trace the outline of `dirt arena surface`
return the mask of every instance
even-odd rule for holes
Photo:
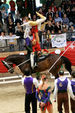
[[[24,96],[25,92],[24,88],[21,83],[17,83],[13,84],[5,85],[0,85],[0,113],[25,113],[24,110]],[[58,113],[57,110],[57,104],[53,102],[51,103],[53,103],[53,113]],[[52,87],[54,86],[54,80],[50,80],[50,82],[49,82]],[[38,112],[36,113],[41,113],[39,107],[39,105],[37,110]],[[51,96],[51,101],[54,101],[53,100],[53,93]],[[71,113],[70,111],[69,113]]]
[[[6,85],[8,84],[0,85],[0,113],[25,113],[24,110],[24,104],[25,92],[24,88],[21,83],[13,83],[11,84],[10,84]],[[53,94],[51,94],[51,100],[53,104],[53,113],[58,113],[57,108],[57,103],[54,103],[53,100]],[[5,73],[1,74],[0,72],[0,77],[11,76],[13,75],[9,73]],[[49,82],[51,87],[54,87],[54,79],[50,79]],[[41,113],[39,107],[39,102],[38,104],[37,113]],[[72,66],[72,69],[75,70],[75,66]],[[71,113],[71,110],[69,110],[69,113]],[[15,72],[13,76],[16,74]]]

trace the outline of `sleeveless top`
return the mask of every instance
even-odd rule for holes
[[[31,77],[26,77],[24,80],[24,85],[26,89],[26,94],[31,94],[37,91],[36,90],[36,89],[34,85],[33,84],[33,78]]]
[[[63,81],[61,81],[58,77],[57,84],[58,91],[67,91],[68,82],[67,78]]]
[[[49,101],[50,101],[50,92],[48,92],[51,87],[49,87],[45,90],[41,90],[38,88],[37,94],[38,92],[37,97],[38,101],[39,100],[40,103],[41,101],[45,103]]]

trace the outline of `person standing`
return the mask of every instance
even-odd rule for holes
[[[37,101],[35,93],[36,95],[36,89],[38,86],[38,82],[36,78],[32,78],[31,74],[28,68],[26,68],[24,74],[25,75],[27,76],[23,78],[22,81],[22,86],[23,84],[26,91],[25,96],[25,111],[26,113],[30,113],[30,103],[32,103],[32,113],[37,113]]]
[[[5,51],[6,43],[6,39],[5,41],[6,36],[5,35],[5,31],[1,31],[0,42],[0,46],[2,47],[2,51]]]
[[[10,0],[9,5],[10,3],[10,10],[12,15],[15,15],[15,2],[12,0]]]
[[[71,85],[74,96],[75,94],[75,71],[73,71],[71,75],[72,75]],[[72,113],[75,113],[75,100],[74,100],[71,98],[70,97],[71,109]]]
[[[74,97],[71,86],[70,81],[69,79],[64,76],[64,71],[60,70],[59,73],[59,79],[58,77],[55,81],[55,85],[53,86],[55,86],[54,91],[54,101],[56,101],[56,97],[57,95],[57,99],[58,109],[59,113],[62,113],[62,104],[64,104],[64,107],[65,113],[69,113],[69,105],[68,92],[69,90],[69,93],[73,100],[74,98]]]
[[[1,8],[4,7],[5,7],[5,10],[8,15],[8,12],[9,6],[6,2],[8,1],[4,0],[2,6],[1,4]]]
[[[16,35],[20,37],[17,41],[19,47],[19,51],[23,51],[24,49],[24,41],[23,37],[24,33],[22,28],[19,22],[17,22],[17,26],[15,27],[15,31]]]
[[[45,75],[42,75],[42,81],[38,88],[36,92],[36,98],[37,98],[39,102],[39,106],[41,111],[41,113],[45,113],[46,111],[47,108],[48,113],[53,113],[53,109],[52,104],[50,100],[50,95],[52,91],[51,92],[51,88],[48,83],[47,78]]]

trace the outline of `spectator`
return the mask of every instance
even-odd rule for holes
[[[22,24],[21,15],[18,10],[15,15],[15,25],[17,25],[18,21],[21,25]]]
[[[61,22],[62,24],[63,21],[61,17],[60,18],[57,12],[54,20],[55,20],[55,24],[57,22]]]
[[[9,41],[7,42],[9,42],[9,46],[10,52],[14,51],[14,49],[15,39],[12,38],[14,37],[12,32],[9,32],[9,36],[7,37],[9,37]]]
[[[53,25],[55,22],[54,21],[54,17],[53,19],[51,15],[49,15],[49,21],[51,21]]]
[[[5,33],[4,31],[1,31],[0,42],[1,45],[0,46],[2,47],[6,47],[6,43],[5,36],[6,38]],[[2,48],[2,51],[6,51],[4,50],[6,49]]]
[[[43,15],[44,15],[42,8],[40,8],[38,12]]]
[[[72,15],[70,7],[68,7],[65,12],[70,21],[72,21],[72,16],[70,15]]]
[[[3,24],[6,23],[7,14],[4,6],[3,6],[1,10],[2,18]]]
[[[46,15],[46,4],[43,4],[42,6],[42,10],[45,17]]]
[[[23,34],[24,36],[23,30],[19,22],[17,22],[17,26],[15,28],[15,32],[17,36],[19,36],[21,37],[17,40],[19,48],[19,51],[23,51],[24,49],[24,43]]]
[[[13,20],[11,21],[14,22],[14,21],[13,17],[11,13],[9,13],[6,19],[7,25],[9,24],[9,19]]]
[[[8,12],[9,6],[6,2],[6,0],[4,0],[3,5],[2,3],[1,8],[4,7],[5,7],[5,10],[8,15]]]
[[[50,33],[54,28],[51,22],[52,21],[48,21],[48,24],[45,26],[45,30],[48,31],[49,29]]]
[[[59,30],[61,30],[61,26],[58,21],[57,23],[56,21],[54,29],[56,34],[57,33],[58,33]]]
[[[63,19],[63,25],[66,25],[64,26],[69,27],[69,20],[66,14],[64,14],[63,17],[62,21]]]
[[[15,2],[12,0],[10,0],[9,5],[10,3],[10,10],[12,15],[14,16],[15,14]]]
[[[14,23],[11,18],[9,18],[7,28],[8,26],[8,33],[11,32],[15,33],[15,28]]]
[[[71,26],[70,30],[71,34],[71,41],[75,41],[75,31],[74,26]]]
[[[49,20],[49,16],[50,14],[52,18],[53,17],[53,13],[50,8],[49,10],[48,8],[48,13],[47,11],[46,16],[47,20]]]
[[[46,44],[48,50],[49,49],[51,48],[51,35],[50,30],[47,30],[46,36],[46,40],[47,46]]]
[[[71,17],[72,15],[71,19],[72,17],[72,21],[75,25],[75,6],[74,6],[71,11]]]
[[[38,82],[36,78],[32,78],[32,77],[29,70],[26,68],[25,70],[25,74],[23,75],[27,76],[22,79],[22,84],[23,84],[26,91],[25,96],[25,111],[26,113],[30,113],[30,103],[32,103],[32,113],[37,113],[37,100],[35,96],[36,92],[36,88],[38,87]]]
[[[63,33],[67,33],[68,30],[66,26],[64,25],[63,24],[62,31]]]
[[[16,0],[17,8],[17,12],[18,10],[21,15],[23,8],[23,0]]]
[[[63,12],[61,8],[62,7],[58,7],[58,11],[57,11],[60,18],[64,17],[63,16]]]
[[[56,31],[52,30],[51,34],[55,34],[55,32]]]
[[[46,0],[46,5],[47,11],[51,5],[53,1],[54,0]]]
[[[54,4],[53,2],[50,7],[49,7],[53,13],[56,13],[57,9],[55,5]]]

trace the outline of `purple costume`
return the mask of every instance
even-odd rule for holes
[[[26,77],[24,80],[24,86],[26,90],[25,101],[25,111],[26,113],[30,113],[30,103],[32,103],[32,111],[33,113],[37,113],[37,100],[35,94],[36,96],[36,89],[33,83],[33,78],[31,77]]]
[[[34,85],[33,87],[33,78],[31,77],[26,77],[24,81],[24,83],[26,90],[26,94],[33,94],[31,93],[36,92],[36,89]]]
[[[68,95],[67,93],[68,81],[66,77],[64,81],[59,80],[61,79],[59,78],[58,77],[57,82],[58,93],[57,97],[58,105],[58,109],[59,113],[62,113],[62,105],[64,104],[65,113],[69,113],[69,108]]]
[[[58,93],[63,92],[67,92],[67,88],[68,82],[67,78],[63,81],[61,81],[58,77],[57,85],[58,89]]]

